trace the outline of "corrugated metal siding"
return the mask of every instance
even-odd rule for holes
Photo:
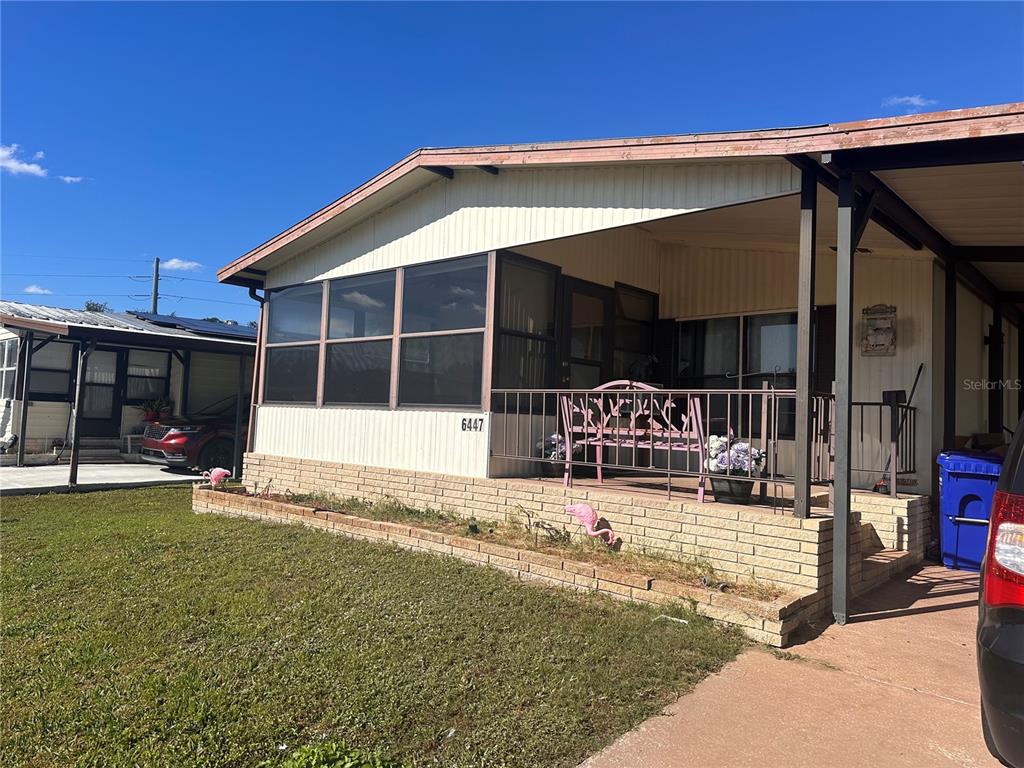
[[[255,446],[255,452],[290,457],[485,478],[487,472],[489,416],[476,411],[388,410],[265,405],[259,407]],[[483,431],[462,431],[462,420],[484,418]]]
[[[227,398],[234,397],[238,390],[238,356],[212,353],[193,352],[191,356],[188,409],[192,414]],[[246,379],[245,392],[251,392],[252,358],[247,358],[245,372]]]
[[[612,287],[617,281],[658,293],[661,287],[662,246],[646,232],[636,228],[621,228],[561,240],[545,242],[518,248],[517,252],[561,267],[564,274]]]
[[[629,165],[601,168],[503,169],[497,177],[477,171],[457,170],[453,180],[440,180],[269,272],[267,284],[271,287],[407,265],[591,232],[697,210],[792,193],[798,190],[799,172],[783,159],[702,163],[651,166]]]
[[[757,250],[712,248],[668,244],[663,246],[663,257],[660,307],[662,317],[680,319],[759,312],[792,310],[797,304],[797,252],[775,249]],[[818,304],[830,304],[835,302],[835,254],[830,251],[818,254],[816,278],[816,299]]]

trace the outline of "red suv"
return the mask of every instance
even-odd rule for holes
[[[144,461],[179,468],[197,468],[202,471],[216,467],[231,468],[234,460],[235,440],[235,399],[231,398],[229,404],[221,401],[194,415],[168,418],[148,425],[143,434],[141,456]],[[247,436],[247,425],[244,420],[238,438],[244,443]]]

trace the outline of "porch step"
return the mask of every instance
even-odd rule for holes
[[[79,451],[79,463],[86,464],[109,463],[120,463],[122,459],[119,448],[102,448],[82,447]],[[69,446],[63,453],[57,463],[60,464],[66,464],[70,463],[71,450]],[[53,456],[60,454],[60,449],[54,449]]]
[[[908,568],[915,565],[917,561],[910,552],[892,549],[882,549],[862,559],[859,577],[851,586],[854,595],[859,595],[874,589]]]

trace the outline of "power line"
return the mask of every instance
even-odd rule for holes
[[[103,298],[129,298],[137,300],[143,300],[151,296],[147,294],[89,293],[73,293],[55,292],[44,294],[28,291],[3,291],[7,295],[53,296],[74,297],[89,297],[93,298],[98,295]],[[253,302],[238,302],[226,300],[171,294],[159,294],[159,298],[228,304],[240,306],[254,307]]]
[[[104,274],[28,273],[3,272],[2,276],[14,277],[61,278],[87,278],[92,277],[108,279],[112,279],[151,280],[151,275],[128,275]],[[160,280],[169,279],[220,285],[219,281],[196,278],[192,278],[170,275],[160,274]]]

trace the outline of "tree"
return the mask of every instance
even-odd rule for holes
[[[90,300],[86,300],[84,304],[84,310],[94,312],[110,312],[111,309],[108,303],[99,301]]]
[[[256,320],[252,320],[247,323],[248,328],[258,328],[258,324]]]

